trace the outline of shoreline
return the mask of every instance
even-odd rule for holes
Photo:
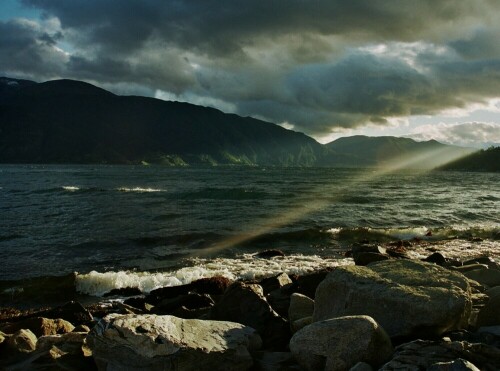
[[[259,335],[262,343],[260,350],[248,348],[249,356],[245,364],[262,370],[269,361],[276,367],[290,367],[284,369],[298,369],[313,361],[301,359],[303,352],[294,348],[298,334],[310,340],[304,333],[313,330],[326,320],[328,326],[342,322],[330,320],[346,317],[335,315],[320,316],[321,309],[321,286],[338,274],[361,274],[357,279],[363,280],[362,275],[378,266],[386,265],[385,272],[396,271],[401,264],[424,269],[452,280],[449,287],[459,288],[469,307],[451,325],[427,325],[427,331],[395,332],[389,327],[390,356],[384,358],[384,364],[402,361],[399,356],[401,349],[417,342],[422,349],[432,344],[446,350],[442,358],[450,362],[448,344],[458,343],[481,344],[482,350],[458,352],[470,362],[483,369],[500,366],[500,317],[493,312],[485,323],[483,318],[490,301],[497,300],[500,283],[500,266],[497,259],[482,257],[470,260],[449,259],[433,244],[426,259],[410,259],[411,245],[400,242],[383,246],[365,243],[354,244],[349,254],[354,261],[352,265],[330,267],[301,275],[283,273],[258,280],[233,280],[220,276],[199,279],[182,285],[160,288],[144,293],[130,287],[116,290],[107,298],[86,297],[92,301],[84,306],[77,302],[38,311],[32,308],[21,311],[1,309],[0,330],[4,339],[0,344],[0,359],[8,368],[26,361],[37,353],[49,365],[54,365],[69,354],[78,361],[76,369],[81,366],[107,369],[102,363],[116,362],[112,359],[103,361],[101,349],[90,349],[86,339],[95,343],[97,337],[103,341],[104,332],[98,334],[97,325],[103,321],[111,323],[119,319],[139,321],[167,320],[177,322],[171,316],[200,322],[203,326],[221,320],[249,327]],[[15,350],[16,357],[12,358],[5,353],[6,342],[29,327],[39,334],[37,344],[46,342],[45,337],[52,337],[50,350],[35,344],[30,351]],[[65,330],[51,334],[40,332],[40,318],[46,318],[45,322],[62,319],[70,323]],[[255,314],[226,312],[224,308],[231,308],[233,300],[248,301],[251,308],[259,308],[256,320]],[[412,287],[420,285],[426,290],[440,284],[441,279],[431,277],[416,277],[417,283],[397,283],[396,287]],[[376,297],[366,298],[366,310],[353,310],[346,314],[370,316],[370,300],[378,301]],[[271,263],[282,258],[277,250],[271,250],[270,257],[259,259]],[[70,336],[80,339],[76,350],[67,351]],[[373,317],[368,320],[357,318],[351,319],[369,327]],[[438,301],[427,303],[431,311],[438,311]],[[79,335],[68,335],[72,326],[82,330]],[[482,352],[487,347],[491,360],[485,361]],[[482,329],[477,324],[478,319],[492,329]],[[372,367],[382,367],[382,361],[372,360]],[[372,314],[378,324],[380,314],[375,310]],[[60,351],[58,356],[50,355],[54,347]],[[64,285],[53,290],[64,293]],[[380,279],[370,278],[367,283],[372,284]],[[43,328],[58,328],[53,323]],[[425,356],[415,356],[424,363]],[[299,303],[299,314],[293,313]],[[404,304],[390,303],[398,308]],[[331,293],[337,289],[325,289]],[[488,290],[496,293],[488,296]],[[447,314],[442,320],[454,314]],[[268,327],[274,329],[270,334]]]

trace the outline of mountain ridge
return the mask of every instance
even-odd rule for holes
[[[85,82],[65,79],[38,83],[31,81],[0,77],[0,163],[118,163],[129,164],[152,163],[179,166],[203,164],[208,165],[318,166],[347,167],[369,167],[385,165],[386,161],[374,156],[375,147],[367,142],[378,143],[383,140],[392,143],[392,148],[384,150],[392,157],[407,156],[409,140],[414,143],[409,147],[452,149],[459,152],[463,149],[434,142],[416,142],[411,139],[391,137],[346,137],[325,145],[302,133],[286,129],[278,125],[250,117],[242,117],[235,114],[227,114],[215,108],[198,106],[189,103],[166,101],[154,98],[137,96],[120,96]],[[358,144],[360,138],[365,138],[365,144]]]

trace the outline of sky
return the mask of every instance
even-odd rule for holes
[[[217,108],[223,111],[270,121],[307,134],[324,143],[343,136],[362,134],[374,136],[387,135],[406,136],[419,140],[435,139],[442,142],[484,148],[500,141],[500,0],[287,0],[217,1],[211,0],[0,0],[0,76],[30,79],[39,82],[62,78],[84,80],[119,94],[152,96],[160,99],[183,101]]]

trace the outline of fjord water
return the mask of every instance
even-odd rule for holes
[[[282,270],[299,273],[336,262],[346,263],[343,254],[351,242],[363,240],[383,242],[417,237],[427,241],[441,241],[443,251],[455,256],[470,256],[487,253],[500,257],[500,214],[500,175],[491,173],[431,172],[406,171],[393,173],[379,173],[375,170],[312,168],[214,167],[206,168],[175,168],[154,166],[60,165],[0,165],[0,281],[79,272],[81,290],[90,293],[101,293],[112,287],[135,285],[148,290],[160,285],[182,283],[215,273],[249,278]],[[267,249],[281,249],[288,257],[270,261],[251,258],[251,254]]]

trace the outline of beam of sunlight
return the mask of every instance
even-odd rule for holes
[[[381,168],[365,169],[363,172],[341,187],[337,185],[326,188],[322,187],[323,193],[335,194],[334,199],[330,198],[328,203],[321,199],[317,199],[313,201],[307,200],[307,194],[297,200],[301,205],[273,216],[240,233],[222,240],[194,255],[198,256],[203,255],[213,254],[251,240],[294,222],[306,216],[341,200],[352,192],[355,185],[370,181],[380,177],[406,169],[411,170],[413,175],[421,175],[447,163],[468,155],[465,153],[459,153],[455,149],[445,148],[423,152],[413,156],[391,161]]]

